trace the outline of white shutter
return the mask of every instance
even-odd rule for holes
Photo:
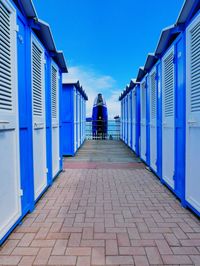
[[[173,116],[174,112],[174,89],[173,91],[174,85],[174,65],[173,61],[174,57],[174,54],[173,49],[168,56],[164,59],[164,96],[163,94],[164,100],[164,115],[165,117],[169,117]]]
[[[150,78],[151,84],[151,118],[154,119],[156,118],[156,73],[155,71],[151,74]]]
[[[190,72],[191,78],[191,98],[190,96],[191,102],[191,112],[196,112],[200,111],[200,89],[199,91],[200,85],[200,41],[199,43],[200,37],[200,22],[190,31],[191,41],[190,53],[191,59],[191,69],[190,67],[191,74]]]
[[[51,78],[52,86],[52,118],[58,119],[57,118],[57,108],[58,110],[57,101],[58,101],[57,96],[58,80],[57,74],[57,70],[53,65],[52,67],[52,80]]]
[[[0,110],[11,111],[12,111],[12,73],[11,66],[12,62],[11,55],[11,14],[9,10],[3,5],[1,1],[0,2]]]
[[[200,214],[200,199],[199,172],[200,158],[199,154],[200,148],[200,141],[199,143],[200,135],[200,16],[199,13],[186,29],[186,122],[187,120],[186,127],[186,179],[185,181],[186,199],[194,209],[196,209]]]
[[[40,49],[36,44],[34,41],[32,44],[32,77],[33,95],[33,115],[36,116],[42,116],[43,114],[43,110],[42,101],[43,103],[42,94],[42,88],[43,80],[42,73],[42,63],[43,53]]]
[[[142,111],[141,109],[142,113],[141,115],[143,120],[144,119],[146,118],[146,82],[145,81],[141,84],[142,94],[142,100],[141,98],[142,102]]]

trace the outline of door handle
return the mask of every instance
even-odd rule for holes
[[[8,127],[10,123],[9,121],[0,120],[0,131],[6,130],[9,129]]]
[[[35,121],[34,125],[34,129],[40,129],[44,128],[44,123],[40,122],[41,123],[36,123]]]
[[[52,127],[55,128],[56,128],[60,125],[59,124],[58,122],[54,122],[56,123],[52,123]]]
[[[188,124],[190,125],[194,125],[197,124],[197,121],[193,120],[188,120]]]

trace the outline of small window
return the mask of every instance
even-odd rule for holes
[[[156,118],[156,73],[155,71],[151,74],[150,78],[151,84],[151,118],[154,119]]]
[[[146,82],[144,81],[141,85],[142,99],[142,111],[141,109],[142,113],[142,118],[145,119],[146,117]]]
[[[190,95],[191,103],[191,112],[199,112],[200,110],[200,22],[195,25],[190,32],[190,41],[191,45],[190,49],[191,65],[190,71],[191,79],[191,97]]]
[[[174,56],[174,52],[172,51],[164,60],[164,113],[165,117],[169,117],[173,116],[174,110],[174,65],[173,60]]]
[[[34,41],[32,44],[32,76],[33,96],[33,112],[34,116],[39,116],[39,117],[43,115],[43,103],[42,88],[43,80],[42,82],[43,77],[42,72],[42,63],[43,53],[36,43]]]
[[[5,7],[1,1],[0,2],[0,110],[8,111],[12,111],[13,106],[12,105],[12,68],[11,49],[12,44],[11,27],[11,14],[9,10]]]
[[[57,71],[55,67],[53,65],[52,68],[52,74],[51,85],[52,89],[51,87],[52,99],[52,118],[57,118],[57,92],[58,84]]]

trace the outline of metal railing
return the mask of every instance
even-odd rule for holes
[[[118,119],[114,120],[109,120],[105,122],[103,121],[94,121],[86,122],[86,139],[89,140],[119,140],[120,138],[120,120]]]

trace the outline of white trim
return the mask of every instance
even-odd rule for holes
[[[18,77],[17,73],[18,73],[17,43],[17,34],[15,30],[17,18],[16,11],[13,5],[7,0],[1,0],[2,4],[10,11],[11,15],[11,43],[12,41],[11,48],[11,58],[12,62],[11,62],[12,84],[12,107],[13,107],[11,111],[5,111],[1,110],[0,113],[4,114],[9,117],[8,118],[12,119],[10,115],[15,116],[15,117],[14,121],[10,122],[14,125],[15,130],[16,154],[13,154],[13,155],[15,159],[15,165],[13,169],[13,173],[14,173],[16,178],[13,177],[13,182],[15,179],[16,183],[16,186],[19,190],[15,193],[18,197],[17,204],[17,210],[4,227],[5,228],[1,228],[0,235],[0,239],[4,237],[4,236],[20,217],[22,213],[21,198],[19,194],[21,187],[20,163],[20,159],[19,136],[19,116],[18,103],[19,105],[18,98]],[[2,204],[6,204],[5,202]]]

